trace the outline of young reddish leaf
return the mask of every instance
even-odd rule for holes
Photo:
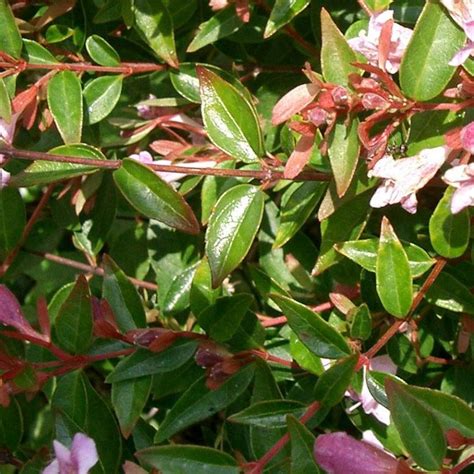
[[[274,107],[272,113],[272,123],[275,125],[281,124],[289,119],[295,114],[299,112],[313,101],[320,91],[320,86],[312,83],[300,85],[292,89],[279,100]]]
[[[309,161],[313,147],[314,143],[314,136],[307,136],[303,135],[299,140],[294,150],[291,154],[285,166],[284,173],[284,178],[290,180],[294,178],[299,175]]]

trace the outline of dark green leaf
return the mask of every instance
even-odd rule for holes
[[[222,195],[216,205],[209,222],[206,234],[206,252],[211,270],[213,284],[214,288],[221,284],[230,272],[234,270],[247,254],[259,228],[263,214],[264,196],[257,186],[242,184],[232,188]]]
[[[245,367],[226,381],[218,388],[211,391],[206,387],[204,378],[202,378],[194,384],[184,393],[167,414],[160,426],[157,434],[155,438],[155,443],[160,443],[186,428],[207,418],[224,409],[236,400],[246,389],[252,380],[254,373],[254,366],[250,365]]]
[[[0,50],[16,59],[20,58],[22,47],[22,39],[10,6],[8,0],[0,0]]]
[[[93,326],[91,300],[88,283],[84,276],[80,275],[78,278],[74,287],[66,300],[61,307],[55,322],[55,330],[58,341],[62,348],[74,354],[86,352],[92,341],[92,332]]]
[[[416,398],[407,391],[405,386],[387,378],[385,383],[386,391],[388,396],[391,416],[399,433],[403,443],[409,453],[417,464],[421,467],[428,470],[437,470],[441,467],[446,451],[446,443],[442,428],[438,422],[428,409],[418,402]]]
[[[290,436],[291,444],[291,474],[319,474],[320,470],[317,465],[314,458],[313,449],[315,440],[315,436],[299,421],[294,416],[290,415],[287,418],[288,432]]]
[[[54,409],[59,411],[70,419],[81,428],[85,427],[87,414],[87,390],[84,378],[81,371],[74,371],[65,375],[59,379],[51,402]]]
[[[232,85],[213,72],[201,66],[196,67],[200,83],[201,109],[204,123],[210,139],[216,146],[234,158],[247,162],[257,161],[264,154],[263,138],[257,113],[252,103],[245,97]]]
[[[465,38],[463,31],[457,26],[440,3],[431,0],[426,3],[422,13],[418,20],[413,34],[403,57],[400,69],[400,82],[403,92],[411,98],[420,101],[427,101],[439,95],[445,88],[455,73],[457,68],[448,64],[455,54],[463,45]]]
[[[26,223],[26,215],[25,204],[18,190],[9,187],[0,188],[0,261],[4,261],[9,252],[19,243]]]
[[[268,38],[292,20],[296,16],[300,13],[311,3],[310,0],[294,0],[290,1],[286,0],[276,0],[275,4],[272,9],[268,22],[267,22],[264,34],[264,38]]]
[[[110,114],[119,100],[122,89],[123,75],[110,75],[96,78],[89,82],[84,89],[83,94],[86,107],[86,120],[89,125],[96,123],[102,120]]]
[[[450,207],[452,196],[455,190],[453,187],[448,187],[430,219],[429,224],[430,239],[434,249],[439,255],[449,259],[460,257],[464,254],[468,247],[470,236],[470,219],[469,210],[466,208],[456,214],[452,213]]]
[[[192,210],[180,194],[170,185],[164,181],[148,167],[132,159],[124,159],[121,167],[113,173],[114,179],[120,191],[133,207],[147,217],[157,220],[171,227],[188,233],[195,234],[199,232],[199,225]]]
[[[136,455],[140,461],[148,467],[157,469],[164,474],[168,473],[179,474],[186,474],[190,473],[199,474],[238,474],[240,470],[235,461],[231,456],[218,450],[207,447],[188,445],[179,445],[175,444],[166,446],[157,446],[138,451]]]
[[[283,296],[274,294],[270,296],[278,305],[283,313],[287,318],[289,325],[303,343],[317,356],[329,358],[341,358],[351,353],[349,347],[343,336],[334,328],[327,323],[321,316],[302,304]]]
[[[24,429],[23,417],[20,406],[15,398],[12,398],[8,406],[0,406],[0,446],[7,448],[11,451],[16,451],[23,437]]]
[[[87,40],[85,44],[88,52],[93,61],[100,65],[105,66],[116,66],[120,65],[120,57],[116,51],[106,40],[99,36],[95,34],[90,36]]]
[[[145,313],[141,299],[137,291],[133,285],[122,271],[109,256],[105,255],[103,259],[104,276],[103,285],[103,296],[109,303],[113,311],[119,329],[124,332],[137,328],[142,328],[146,326],[146,318]]]
[[[197,264],[194,264],[175,276],[172,281],[164,298],[162,306],[162,310],[165,315],[169,315],[181,312],[190,306],[190,295],[193,279],[197,268]]]
[[[47,95],[48,105],[62,139],[67,144],[79,143],[81,139],[83,120],[83,108],[81,84],[79,79],[76,74],[70,71],[60,71],[48,82]]]
[[[377,292],[384,307],[389,313],[397,317],[403,317],[407,315],[410,309],[413,298],[412,278],[408,258],[400,242],[387,218],[385,216],[382,221],[381,233],[376,262],[376,272]]]
[[[354,339],[366,340],[370,337],[372,329],[372,318],[367,304],[363,303],[363,304],[355,308],[348,313],[348,317],[352,318],[351,325],[351,337]]]
[[[189,294],[191,309],[194,315],[198,317],[203,310],[215,303],[221,291],[212,288],[212,280],[211,273],[207,258],[203,258],[197,268],[191,285],[190,296]]]

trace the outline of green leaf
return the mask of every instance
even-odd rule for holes
[[[283,296],[274,294],[270,296],[278,305],[283,313],[287,318],[289,325],[304,345],[316,355],[322,357],[334,359],[346,356],[351,353],[349,346],[343,336],[334,328],[327,323],[321,316],[302,304]]]
[[[348,241],[333,245],[337,251],[367,270],[371,272],[376,272],[376,262],[378,246],[378,240],[374,238],[371,239]],[[407,255],[409,261],[409,265],[411,273],[414,278],[420,276],[432,267],[436,260],[431,258],[425,250],[412,243],[402,242],[403,248]]]
[[[155,443],[160,443],[186,428],[207,418],[224,409],[234,402],[247,388],[253,378],[254,372],[254,365],[248,365],[227,380],[215,390],[209,390],[205,385],[205,379],[201,378],[195,383],[184,393],[167,414],[160,426],[155,438]]]
[[[85,87],[83,92],[86,109],[86,119],[88,124],[91,125],[102,120],[110,114],[116,105],[121,95],[123,79],[123,75],[110,75],[96,78],[90,81]]]
[[[218,298],[215,303],[202,311],[198,316],[198,322],[208,334],[210,338],[218,342],[224,342],[230,339],[235,333],[239,327],[242,320],[253,301],[252,295],[242,293],[232,296],[226,296]]]
[[[18,190],[9,187],[0,188],[0,261],[4,261],[9,252],[19,243],[26,223],[26,213],[25,204]]]
[[[105,255],[103,259],[104,276],[103,283],[103,296],[109,303],[116,319],[117,324],[120,330],[124,332],[134,329],[146,327],[146,316],[140,296],[134,286],[123,272],[109,256]]]
[[[387,218],[385,216],[382,221],[381,232],[376,262],[376,278],[377,292],[384,307],[387,311],[394,316],[402,318],[408,314],[412,303],[413,297],[412,278],[408,258],[400,242]]]
[[[307,371],[316,375],[320,375],[324,372],[324,368],[322,364],[321,359],[308,349],[295,334],[292,330],[290,337],[290,353],[292,357],[298,364],[302,368]]]
[[[319,378],[314,388],[313,394],[316,401],[317,399],[323,407],[333,407],[341,401],[352,379],[359,356],[358,354],[354,354],[338,361],[323,373]]]
[[[9,405],[5,407],[0,405],[0,446],[7,448],[12,452],[16,451],[23,437],[24,431],[24,421],[20,406],[14,396],[10,400]]]
[[[435,251],[440,255],[449,259],[460,257],[464,254],[468,247],[470,236],[470,217],[468,208],[464,209],[456,214],[452,213],[450,207],[452,196],[456,189],[452,187],[448,187],[443,195],[429,221],[429,230],[431,243]]]
[[[20,58],[23,43],[20,33],[16,24],[15,18],[13,14],[10,6],[7,0],[0,0],[0,50],[16,59]]]
[[[365,192],[346,202],[342,205],[333,213],[328,218],[321,222],[321,228],[322,240],[319,255],[313,273],[317,275],[341,260],[342,256],[338,254],[333,247],[335,243],[356,239],[360,236],[367,222],[371,210],[369,206],[369,201],[371,196],[371,192]]]
[[[367,304],[363,303],[363,304],[355,308],[348,313],[348,318],[351,318],[351,338],[356,339],[365,340],[369,338],[371,334],[372,330],[372,318]]]
[[[0,78],[0,119],[4,119],[7,123],[11,123],[12,116],[11,103],[9,93],[3,78]]]
[[[370,9],[373,12],[379,12],[384,10],[389,7],[389,5],[394,1],[392,0],[365,0],[366,4]]]
[[[221,11],[199,26],[199,28],[192,41],[187,48],[187,52],[195,52],[203,47],[213,43],[236,32],[243,24],[239,17],[235,14],[235,9],[231,8],[226,8]]]
[[[181,195],[170,185],[164,181],[148,167],[132,159],[124,159],[121,167],[113,173],[116,185],[130,204],[141,213],[151,219],[155,219],[171,227],[188,233],[195,234],[199,233],[199,224],[192,210]]]
[[[193,355],[198,344],[194,341],[177,342],[161,352],[156,353],[143,349],[139,349],[131,355],[126,357],[119,362],[113,371],[105,380],[109,383],[114,383],[160,373],[164,373],[174,371],[186,363]]]
[[[23,41],[23,56],[28,63],[33,64],[58,64],[59,62],[47,49],[37,42],[35,41],[24,38]]]
[[[60,71],[48,82],[47,93],[47,99],[49,108],[63,141],[67,144],[79,143],[81,140],[81,135],[83,120],[83,108],[81,83],[76,74],[70,71]]]
[[[290,415],[287,418],[288,432],[290,436],[291,444],[291,474],[318,474],[321,472],[315,461],[313,451],[315,436],[298,420],[294,416]]]
[[[286,426],[286,419],[287,415],[292,414],[296,416],[301,416],[304,412],[306,407],[303,403],[291,400],[268,400],[255,403],[241,411],[229,417],[227,421],[269,429],[278,429]]]
[[[465,41],[465,36],[463,32],[454,22],[440,3],[431,0],[426,3],[421,15],[418,20],[408,46],[402,60],[400,70],[400,83],[402,90],[408,97],[420,101],[427,101],[441,94],[455,73],[457,68],[448,64],[455,54],[463,45]]]
[[[353,119],[348,128],[342,120],[337,121],[329,138],[329,142],[328,155],[336,185],[337,194],[340,198],[346,193],[352,181],[357,166],[359,154],[358,119]]]
[[[189,297],[190,299],[191,310],[196,317],[205,309],[215,303],[220,293],[219,289],[212,289],[212,278],[210,269],[206,256],[201,261],[196,270],[192,283]]]
[[[471,292],[470,289],[453,276],[443,271],[436,279],[426,293],[425,298],[429,303],[454,312],[465,312],[474,315],[474,296]]]
[[[268,38],[292,20],[296,16],[300,13],[311,3],[310,0],[276,0],[275,4],[272,9],[270,16],[265,28],[264,34],[264,38]]]
[[[323,8],[321,12],[322,47],[321,50],[321,65],[323,74],[325,81],[346,86],[348,85],[348,79],[350,74],[360,72],[351,63],[356,62],[357,60],[355,53],[349,45],[343,35],[339,30],[328,12]]]
[[[99,36],[94,34],[89,37],[86,41],[85,45],[88,52],[93,61],[100,65],[105,66],[120,66],[120,58],[118,54],[114,48],[103,38]]]
[[[12,177],[10,184],[17,187],[24,187],[47,184],[53,182],[95,172],[97,167],[63,162],[45,161],[36,161],[25,170]],[[87,158],[94,160],[104,160],[106,159],[102,152],[92,146],[84,144],[77,144],[73,145],[63,145],[52,149],[48,152],[54,155],[62,155],[74,157]]]
[[[144,408],[151,390],[152,381],[152,377],[142,377],[112,384],[111,395],[111,401],[121,429],[122,434],[124,438],[128,438],[132,432]]]
[[[322,195],[326,188],[326,184],[321,182],[313,182],[310,181],[301,183],[293,183],[282,193],[280,224],[273,246],[276,248],[281,247],[293,237],[306,221],[313,212]]]
[[[59,343],[62,348],[74,354],[83,353],[87,351],[92,341],[93,333],[92,335],[93,325],[91,299],[89,288],[86,278],[80,274],[75,285],[68,297],[61,307],[55,321],[55,332]]]
[[[193,264],[182,272],[176,275],[173,279],[164,297],[161,309],[164,315],[170,315],[178,313],[189,307],[190,303],[190,295],[191,287],[196,270],[197,264]]]
[[[264,196],[257,186],[242,184],[232,188],[222,195],[216,205],[213,213],[210,218],[206,234],[206,252],[211,270],[213,286],[215,288],[220,285],[230,272],[234,270],[244,258],[248,252],[259,228],[263,214]]]
[[[162,0],[134,0],[135,25],[134,26],[138,33],[140,33],[155,53],[172,67],[179,67],[174,37],[172,19],[167,9]]]
[[[227,454],[212,448],[200,446],[174,444],[166,446],[156,446],[144,449],[135,453],[140,462],[149,468],[154,468],[164,473],[183,474],[193,473],[196,474],[238,474],[240,470],[234,458]]]
[[[58,379],[57,385],[51,403],[53,408],[65,415],[81,428],[85,427],[87,414],[87,390],[84,378],[81,371],[77,370],[65,375]]]
[[[385,382],[386,391],[388,396],[391,416],[403,443],[410,455],[418,465],[424,469],[431,470],[436,470],[440,469],[446,452],[446,443],[442,429],[440,425],[427,408],[418,402],[406,389],[404,385],[387,378]]]
[[[235,158],[247,162],[258,161],[264,152],[263,138],[257,113],[252,103],[245,97],[232,85],[213,72],[198,65],[196,69],[200,81],[201,109],[203,120],[211,142],[226,153]]]

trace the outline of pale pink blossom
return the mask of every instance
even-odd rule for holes
[[[0,189],[4,188],[5,187],[9,184],[11,176],[10,173],[5,170],[0,168]],[[4,155],[0,155],[0,159],[2,156]]]
[[[449,185],[452,186],[456,189],[453,194],[451,201],[451,212],[455,214],[461,211],[466,207],[474,205],[474,162],[466,165],[461,165],[455,166],[446,171],[442,179]]]
[[[448,64],[452,66],[458,66],[464,63],[470,56],[474,56],[474,0],[441,0],[441,3],[446,7],[452,18],[464,31],[467,37],[467,42],[454,56]]]
[[[467,151],[472,154],[474,154],[474,122],[472,122],[466,126],[461,130],[460,135],[461,143],[463,148]]]
[[[43,474],[88,474],[90,470],[99,460],[95,443],[93,439],[82,433],[75,433],[70,450],[57,440],[52,441],[56,457],[43,471]]]
[[[335,433],[324,434],[317,437],[314,446],[314,456],[317,463],[329,474],[393,474],[405,472],[410,472],[408,467],[386,452],[366,442],[357,440],[344,432],[333,432]]]
[[[381,37],[383,28],[386,23],[393,20],[393,11],[389,10],[379,13],[373,14],[370,19],[367,31],[361,31],[358,37],[349,39],[348,42],[352,49],[366,57],[369,63],[375,66],[378,66],[390,73],[396,73],[399,69],[402,58],[412,34],[412,30],[394,23],[391,32],[390,41],[386,53],[382,54],[381,43]],[[380,65],[380,59],[385,55],[385,63]]]
[[[416,192],[427,184],[433,177],[446,160],[449,150],[446,146],[422,150],[419,154],[411,157],[395,160],[391,155],[386,155],[377,162],[372,170],[368,173],[369,177],[376,177],[383,178],[383,182],[378,188],[372,197],[370,205],[375,208],[380,208],[390,204],[400,203],[405,210],[410,213],[415,213],[417,209],[417,203]]]
[[[163,165],[176,165],[181,167],[194,168],[203,168],[214,167],[217,163],[214,161],[201,161],[181,163],[176,163],[169,160],[164,159],[160,160],[154,160],[150,153],[147,151],[142,151],[141,153],[135,154],[130,155],[129,159],[130,158],[140,162],[146,165],[150,164]],[[188,175],[185,173],[178,173],[170,172],[158,171],[155,173],[166,182],[173,182],[177,181]]]
[[[15,132],[16,126],[17,121],[20,114],[13,114],[10,123],[3,119],[0,119],[0,140],[4,142],[4,143],[8,145],[12,145]],[[5,161],[5,155],[0,154],[0,165]]]
[[[210,0],[209,3],[209,5],[213,11],[217,11],[226,8],[229,4],[229,0]]]

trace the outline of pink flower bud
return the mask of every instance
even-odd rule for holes
[[[461,141],[463,148],[467,151],[472,154],[474,154],[474,122],[471,122],[471,123],[464,127],[461,131],[460,138],[461,136]]]
[[[369,110],[386,108],[389,104],[383,97],[377,94],[373,93],[365,93],[362,98],[362,103],[364,108]]]
[[[345,106],[348,104],[349,100],[349,95],[347,91],[344,87],[340,86],[337,87],[331,91],[331,94],[335,104],[338,106]]]

